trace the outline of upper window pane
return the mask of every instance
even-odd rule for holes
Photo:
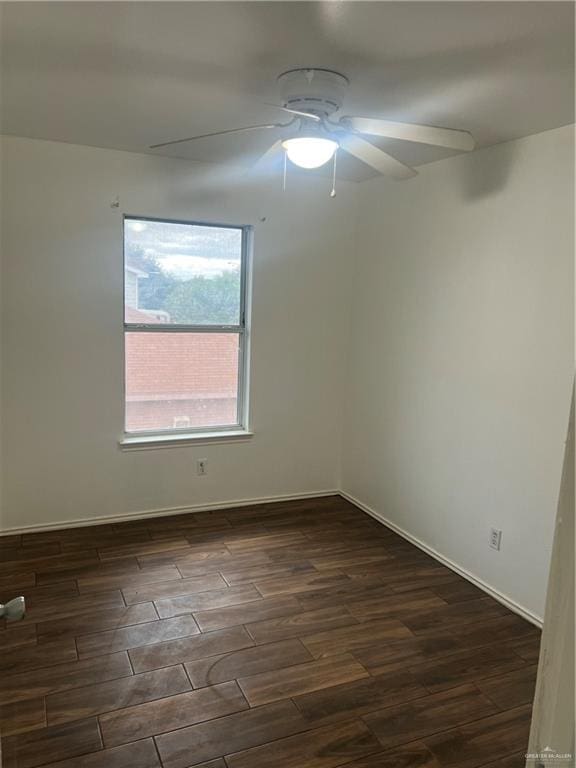
[[[126,218],[125,223],[125,321],[129,323],[150,324],[235,325],[240,324],[241,269],[242,253],[242,229]]]

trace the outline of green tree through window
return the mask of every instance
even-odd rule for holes
[[[178,278],[163,268],[158,260],[146,254],[143,248],[137,244],[130,244],[127,250],[127,262],[146,273],[147,277],[139,280],[139,308],[154,310],[163,309],[169,313],[171,322],[181,324],[237,324],[239,320],[238,315],[238,298],[240,291],[240,269],[229,269],[212,277],[198,275],[188,279]]]

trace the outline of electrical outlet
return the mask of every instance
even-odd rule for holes
[[[494,549],[499,551],[501,547],[502,530],[498,529],[492,528],[490,530],[489,543],[490,547]]]
[[[208,471],[207,464],[207,460],[205,459],[198,459],[196,463],[197,473],[198,476],[204,476],[206,475]]]

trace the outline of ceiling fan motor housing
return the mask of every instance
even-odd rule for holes
[[[292,109],[317,115],[324,118],[341,109],[346,89],[349,83],[348,79],[341,74],[330,70],[313,68],[295,69],[281,74],[278,78],[282,106]]]

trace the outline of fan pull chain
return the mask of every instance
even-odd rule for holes
[[[287,169],[287,153],[285,150],[284,155],[283,176],[283,189],[284,193],[286,191]]]
[[[336,163],[338,149],[336,149],[334,153],[333,160],[333,168],[332,185],[332,189],[330,193],[330,197],[333,198],[336,196],[336,191],[335,187],[336,181],[336,173],[337,161]]]

